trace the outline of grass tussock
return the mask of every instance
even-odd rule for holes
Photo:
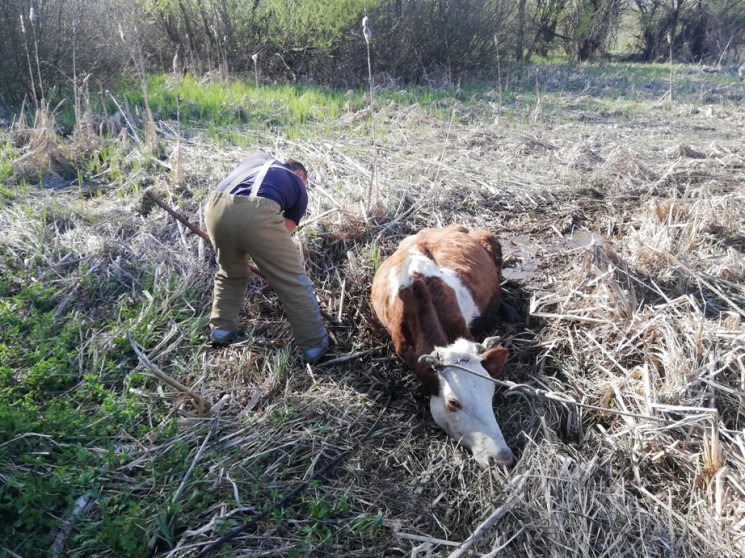
[[[691,68],[670,102],[662,99],[670,84],[631,66],[626,76],[615,66],[609,71],[540,67],[540,73],[506,74],[504,87],[472,91],[377,91],[371,108],[363,91],[342,95],[265,87],[241,101],[251,87],[220,84],[219,103],[188,99],[187,88],[210,96],[189,80],[149,89],[149,115],[137,101],[138,90],[109,96],[107,111],[95,109],[66,137],[49,120],[4,130],[1,171],[7,181],[0,210],[0,480],[0,551],[21,555],[198,556],[213,551],[223,536],[236,554],[255,556],[684,556],[740,556],[745,550],[745,450],[743,402],[745,395],[745,210],[744,112],[730,100],[742,89]],[[495,402],[496,418],[519,459],[514,469],[485,471],[431,422],[426,395],[397,359],[367,300],[370,281],[381,261],[409,233],[454,222],[492,230],[503,243],[505,298],[524,316],[521,325],[492,324],[511,353]],[[257,276],[251,281],[243,308],[246,340],[218,350],[205,343],[215,259],[209,244],[144,199],[148,187],[203,229],[202,204],[213,185],[254,148],[301,160],[311,169],[311,204],[296,237],[336,344],[327,361],[303,366],[292,346],[289,326],[273,291]],[[54,169],[54,152],[75,168],[72,178]],[[174,112],[160,103],[181,86]],[[224,111],[241,115],[239,124],[220,121]],[[374,177],[377,203],[367,203]]]

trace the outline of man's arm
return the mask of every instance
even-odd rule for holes
[[[285,225],[288,232],[288,233],[292,233],[295,228],[297,227],[297,223],[293,220],[288,218],[285,218]]]

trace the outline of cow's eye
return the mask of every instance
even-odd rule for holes
[[[462,407],[460,403],[455,399],[452,398],[447,400],[447,407],[448,411],[453,412],[454,412],[461,409]]]

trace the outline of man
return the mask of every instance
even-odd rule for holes
[[[249,278],[248,257],[252,258],[276,293],[291,324],[294,337],[304,359],[312,363],[318,361],[328,348],[329,339],[323,324],[314,291],[305,273],[296,247],[290,236],[306,212],[308,201],[307,189],[308,177],[305,167],[294,159],[281,163],[265,153],[256,153],[245,159],[209,196],[205,208],[205,219],[208,232],[215,248],[219,267],[214,279],[214,296],[210,321],[212,342],[216,344],[225,344],[234,341],[239,335],[239,315]]]

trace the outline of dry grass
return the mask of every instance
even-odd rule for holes
[[[367,108],[342,118],[333,138],[314,135],[299,143],[273,136],[258,148],[306,162],[315,185],[306,225],[296,234],[322,306],[335,321],[329,329],[337,344],[328,363],[305,367],[286,347],[291,333],[274,294],[257,277],[250,286],[243,311],[250,339],[229,348],[212,349],[199,343],[210,297],[211,249],[161,212],[138,213],[138,200],[126,194],[140,177],[127,177],[84,210],[113,216],[93,226],[76,210],[51,220],[56,238],[98,273],[119,274],[128,296],[140,296],[137,269],[154,265],[158,292],[149,293],[168,326],[155,346],[143,347],[154,364],[216,405],[210,414],[201,414],[189,398],[167,386],[140,395],[147,405],[177,416],[183,427],[180,437],[200,466],[200,478],[186,481],[225,495],[218,505],[184,512],[188,524],[168,550],[153,544],[154,556],[194,556],[228,529],[250,519],[263,505],[245,479],[273,479],[265,489],[282,496],[349,449],[349,455],[300,494],[297,501],[325,498],[348,503],[322,519],[287,514],[267,517],[231,540],[237,556],[282,556],[306,539],[306,556],[450,556],[497,510],[468,551],[474,556],[553,556],[736,557],[745,553],[745,343],[745,149],[745,111],[716,106],[707,111],[678,102],[671,112],[647,103],[615,116],[599,111],[582,120],[564,121],[544,103],[539,119],[504,118],[492,101],[450,102],[451,120],[438,120],[420,106],[376,106],[377,147],[369,145]],[[526,318],[520,326],[493,325],[511,352],[504,379],[530,387],[519,397],[501,388],[494,403],[498,418],[520,461],[512,470],[483,471],[431,422],[425,395],[398,361],[368,304],[367,294],[377,258],[391,252],[403,236],[425,227],[456,223],[492,230],[502,240],[506,270],[505,296]],[[179,143],[186,183],[176,187],[167,171],[153,178],[197,224],[208,188],[245,155],[244,149],[225,149],[218,165],[211,144],[194,137]],[[168,305],[181,295],[166,283],[176,275],[194,315],[168,320]],[[130,474],[169,449],[133,442]],[[6,242],[17,250],[43,233],[11,227]],[[380,204],[365,211],[375,152]],[[381,516],[381,529],[354,528],[356,519]],[[323,545],[306,535],[320,524],[330,535]],[[50,266],[65,266],[65,255],[46,252]],[[57,202],[77,207],[74,194],[56,193]],[[375,430],[360,450],[354,443]],[[79,292],[72,280],[61,288]]]

